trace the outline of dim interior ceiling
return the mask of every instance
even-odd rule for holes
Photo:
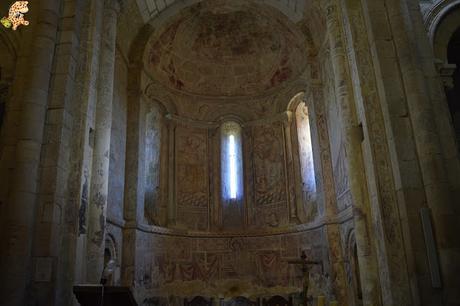
[[[153,21],[154,29],[144,53],[144,62],[146,70],[150,77],[167,88],[189,94],[211,97],[234,96],[243,97],[259,96],[269,92],[274,92],[278,88],[300,78],[307,68],[308,49],[312,46],[308,28],[302,21],[294,23],[292,19],[271,5],[267,5],[258,1],[232,0],[234,1],[216,0],[214,1],[195,1],[189,6],[176,9]],[[161,9],[165,10],[168,6],[159,6],[157,2],[144,2],[144,8],[156,16]],[[299,7],[296,5],[291,8],[298,11]],[[289,6],[296,1],[288,1]]]
[[[154,19],[168,8],[176,6],[176,10],[194,3],[202,2],[202,0],[136,0],[141,14],[146,23]],[[279,10],[291,18],[293,22],[298,22],[303,18],[303,14],[306,7],[306,0],[255,0],[246,2],[255,2],[269,5]],[[213,1],[203,1],[206,2],[215,2]]]

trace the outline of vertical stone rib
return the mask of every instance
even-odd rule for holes
[[[365,29],[360,0],[343,0],[344,18],[351,71],[354,82],[355,104],[361,117],[365,139],[363,143],[364,159],[368,180],[368,186],[371,199],[372,218],[375,228],[373,233],[379,252],[377,257],[379,264],[383,297],[383,304],[388,305],[412,305],[411,289],[409,283],[409,273],[407,267],[406,251],[411,251],[405,247],[401,222],[400,204],[397,199],[393,172],[391,166],[391,159],[382,107],[382,102],[377,95],[377,87],[374,68],[369,49],[369,41],[373,41]]]
[[[337,0],[328,0],[323,2],[324,12],[326,16],[328,36],[338,104],[340,107],[340,112],[344,128],[345,139],[345,143],[350,180],[350,187],[353,198],[356,241],[358,248],[358,258],[359,262],[363,288],[363,305],[381,306],[380,287],[378,276],[377,264],[374,247],[369,235],[370,231],[370,216],[369,199],[364,169],[363,159],[361,147],[361,143],[358,131],[358,121],[354,104],[352,98],[353,97],[350,77],[348,73],[348,65],[344,45],[341,22],[340,5]]]
[[[109,167],[110,157],[110,146],[112,115],[113,89],[115,66],[116,33],[119,8],[117,0],[106,0],[105,4],[103,22],[103,32],[101,44],[98,86],[96,110],[95,139],[95,144],[93,154],[93,160],[91,186],[89,206],[88,246],[87,281],[94,283],[98,283],[101,277],[104,261],[104,244],[106,221],[108,186]]]
[[[337,207],[336,192],[334,183],[329,140],[329,133],[326,119],[325,108],[325,100],[322,91],[322,87],[314,83],[311,87],[310,99],[313,101],[308,105],[310,113],[314,115],[312,117],[311,125],[316,125],[316,131],[319,147],[319,155],[322,178],[322,187],[324,195],[324,211],[326,220],[332,220],[337,217]],[[344,254],[340,234],[340,226],[332,221],[330,224],[326,224],[324,229],[327,240],[327,245],[329,249],[329,257],[330,261],[335,299],[342,305],[347,305],[350,298],[347,293],[346,287],[347,283],[344,261]]]
[[[456,228],[458,217],[458,206],[453,192],[458,191],[458,182],[449,182],[449,176],[456,178],[451,171],[459,168],[458,156],[452,138],[449,144],[444,138],[454,137],[451,129],[446,129],[443,121],[449,120],[446,105],[439,105],[439,84],[434,81],[427,82],[427,74],[434,66],[425,62],[424,57],[429,47],[427,43],[428,39],[423,32],[420,16],[411,16],[411,3],[414,7],[413,1],[384,0],[385,13],[392,37],[391,41],[395,50],[401,78],[413,131],[418,161],[422,176],[427,205],[431,209],[441,261],[443,279],[446,289],[444,293],[447,303],[458,302],[458,298],[451,292],[457,292],[459,281],[458,274],[459,262],[458,257],[460,252],[458,235],[447,238],[449,232]]]

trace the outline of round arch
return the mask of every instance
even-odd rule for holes
[[[445,91],[455,133],[457,140],[457,144],[460,144],[460,104],[457,102],[460,97],[460,56],[457,54],[460,54],[460,0],[449,1],[445,0],[434,6],[428,15],[426,23],[433,46],[434,56],[439,62],[441,68],[445,68],[444,79]]]
[[[447,54],[447,50],[450,39],[455,32],[460,26],[460,0],[453,1],[443,1],[432,9],[426,20],[426,25],[429,37],[432,43],[435,57],[445,63],[448,63]]]
[[[156,26],[163,21],[183,9],[203,1],[204,0],[187,0],[181,1],[177,0],[169,1],[166,3],[162,1],[144,0],[136,0],[142,17],[145,23],[150,23],[155,26]],[[256,0],[256,2],[272,6],[285,15],[294,22],[299,22],[302,18],[307,4],[306,0]]]
[[[442,0],[437,3],[431,7],[424,15],[424,21],[427,31],[430,40],[433,44],[436,31],[437,30],[442,19],[450,12],[460,5],[460,0]]]

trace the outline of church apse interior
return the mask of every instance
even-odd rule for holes
[[[79,288],[110,291],[125,288],[135,304],[145,306],[213,305],[301,306],[460,306],[460,0],[51,0],[1,1],[0,9],[0,79],[0,306],[86,306],[79,297]],[[108,305],[95,293],[92,305]]]

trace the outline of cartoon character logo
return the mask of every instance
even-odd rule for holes
[[[12,4],[9,10],[9,14],[8,17],[3,17],[0,21],[4,27],[9,28],[13,27],[12,28],[13,30],[17,30],[18,26],[23,25],[27,26],[29,23],[28,21],[24,19],[24,14],[28,12],[29,11],[28,6],[28,1],[17,1],[13,4]]]

